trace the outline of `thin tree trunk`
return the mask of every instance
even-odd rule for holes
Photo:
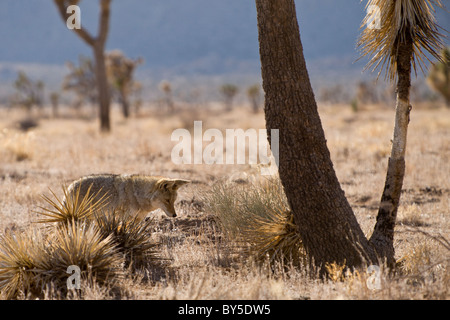
[[[100,4],[101,8],[98,37],[94,46],[94,52],[96,59],[97,80],[99,92],[100,114],[100,119],[101,131],[108,132],[111,130],[110,119],[110,106],[111,100],[109,92],[109,87],[107,77],[104,52],[107,38],[109,33],[110,7],[111,0],[101,0]]]
[[[377,217],[377,222],[369,242],[374,245],[379,255],[386,258],[388,265],[393,266],[395,262],[393,241],[394,237],[394,230],[401,193],[405,171],[405,157],[407,138],[407,133],[411,108],[410,101],[411,73],[411,62],[413,50],[413,40],[408,32],[403,40],[398,39],[398,48],[399,52],[397,62],[398,77],[397,90],[397,98],[395,122],[392,150],[391,151],[383,194],[381,200]]]
[[[121,88],[119,91],[120,98],[120,102],[122,106],[122,111],[123,115],[125,118],[129,118],[130,114],[130,110],[128,98],[124,88]]]
[[[362,231],[340,185],[336,176],[327,146],[316,103],[306,67],[293,0],[256,0],[263,83],[266,96],[265,103],[266,126],[270,142],[271,129],[279,129],[279,174],[305,248],[313,263],[322,271],[327,263],[336,263],[353,267],[378,261],[376,255]]]
[[[259,111],[259,103],[258,98],[252,98],[251,101],[252,99],[251,103],[252,101],[252,107],[253,113],[257,114]]]
[[[104,52],[104,48],[101,43],[97,42],[96,43],[93,49],[94,49],[95,65],[96,77],[98,89],[99,107],[100,125],[101,131],[105,132],[109,132],[111,128],[110,125],[110,99],[108,83],[107,79],[105,61]]]

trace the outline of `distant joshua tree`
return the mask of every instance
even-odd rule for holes
[[[261,99],[261,89],[260,84],[256,84],[251,86],[247,89],[247,95],[251,103],[253,112],[257,114],[260,109]]]
[[[348,97],[346,93],[344,88],[340,84],[336,84],[328,87],[322,87],[320,90],[319,94],[320,98],[319,98],[321,101],[330,103],[335,104],[339,103],[346,102],[348,101]]]
[[[33,106],[42,107],[43,103],[44,89],[44,84],[41,80],[36,81],[30,80],[24,71],[20,71],[16,80],[14,83],[14,86],[16,90],[16,94],[12,98],[12,104],[24,106],[27,111],[31,112]]]
[[[450,47],[446,47],[441,52],[441,59],[434,64],[431,68],[428,75],[427,80],[428,85],[434,90],[440,93],[444,98],[446,102],[446,106],[450,109]]]
[[[374,82],[370,83],[365,81],[359,81],[357,85],[356,99],[357,103],[361,105],[373,103],[378,103],[377,89],[375,84]]]
[[[99,0],[100,4],[100,11],[98,35],[95,37],[90,34],[85,28],[73,29],[74,32],[87,44],[92,48],[94,56],[94,72],[97,82],[98,98],[100,109],[100,123],[101,131],[107,132],[111,130],[110,119],[110,101],[111,101],[107,79],[105,61],[105,46],[109,31],[110,11],[111,0]],[[64,22],[68,19],[67,8],[71,5],[75,5],[79,3],[79,0],[53,0]]]
[[[106,54],[106,67],[108,80],[113,98],[116,98],[122,106],[122,111],[125,118],[128,118],[130,114],[130,109],[129,96],[140,88],[139,84],[136,83],[133,78],[135,69],[144,61],[141,58],[134,60],[128,58],[119,50],[115,50]]]
[[[95,68],[93,63],[90,58],[83,56],[79,56],[79,66],[74,65],[71,61],[66,64],[69,69],[69,74],[65,78],[63,84],[63,90],[72,91],[77,95],[75,106],[79,107],[86,101],[92,104],[96,104],[98,101],[98,95],[97,82],[95,74]]]
[[[166,80],[162,80],[159,85],[159,89],[164,93],[165,97],[165,103],[168,108],[169,112],[173,112],[175,108],[174,104],[172,91],[172,87],[170,82]]]
[[[237,86],[233,84],[225,84],[220,87],[220,92],[222,95],[224,99],[225,105],[227,111],[232,111],[233,101],[239,90]]]
[[[134,71],[137,66],[142,63],[142,59],[132,60],[125,57],[120,51],[116,50],[106,54],[107,81],[108,79],[109,89],[112,98],[117,99],[122,106],[123,115],[127,118],[130,114],[130,106],[129,99],[131,95],[141,90],[141,84],[133,80]],[[75,106],[79,106],[86,101],[95,105],[98,101],[98,85],[95,73],[95,68],[91,59],[80,55],[79,60],[79,67],[70,62],[66,63],[70,71],[65,78],[62,89],[74,91],[77,96]]]
[[[50,95],[50,100],[52,107],[52,115],[54,118],[58,117],[58,111],[59,107],[60,95],[58,92],[52,92]]]

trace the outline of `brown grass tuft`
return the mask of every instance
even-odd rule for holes
[[[210,210],[214,213],[223,229],[230,239],[236,239],[247,254],[251,255],[261,262],[267,260],[271,263],[276,261],[291,262],[298,267],[304,260],[304,253],[302,249],[301,239],[296,227],[279,179],[270,179],[262,182],[251,187],[234,184],[217,183],[205,198]]]

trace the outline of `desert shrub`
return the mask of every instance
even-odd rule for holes
[[[30,113],[33,106],[42,107],[44,98],[43,99],[45,84],[41,81],[33,81],[27,76],[25,72],[20,71],[14,83],[14,85],[16,92],[14,96],[12,96],[11,101],[13,105],[20,105],[26,108],[26,109]]]
[[[4,129],[0,133],[0,148],[3,150],[0,154],[0,159],[4,161],[15,161],[19,162],[32,159],[35,152],[34,143],[35,139],[35,135],[33,132],[19,133],[15,133],[12,131]]]
[[[122,253],[125,259],[125,266],[131,266],[134,268],[145,266],[148,262],[160,259],[157,250],[158,244],[153,241],[150,236],[154,227],[153,220],[149,219],[141,221],[136,218],[126,214],[118,214],[115,212],[101,212],[95,215],[94,222],[103,237],[106,238],[111,237],[114,244],[120,253]]]
[[[233,101],[235,97],[239,91],[239,89],[236,85],[232,84],[225,84],[220,87],[220,92],[223,97],[225,105],[227,111],[232,111]]]
[[[99,192],[92,195],[90,191],[92,186],[90,186],[83,198],[80,198],[80,192],[81,188],[76,189],[75,192],[69,193],[66,187],[63,187],[64,200],[60,200],[53,191],[50,190],[55,200],[46,195],[42,196],[43,200],[52,208],[39,207],[41,211],[37,211],[38,214],[47,217],[38,221],[41,223],[53,223],[67,225],[78,222],[82,222],[93,215],[96,212],[100,211],[107,203],[107,198],[106,194],[98,199],[96,199]]]
[[[74,223],[67,226],[59,226],[55,235],[51,237],[50,245],[51,255],[50,253],[52,267],[48,276],[54,282],[61,286],[65,287],[67,276],[67,269],[70,265],[80,267],[81,277],[84,281],[94,281],[100,284],[109,284],[121,275],[121,266],[123,261],[111,236],[105,238],[100,231],[94,224],[82,223]]]
[[[10,231],[0,237],[0,297],[7,299],[12,299],[32,293],[39,292],[42,286],[39,275],[39,270],[47,270],[50,268],[49,263],[49,252],[45,244],[44,235],[40,232],[33,231],[29,231],[17,234]]]
[[[280,179],[269,179],[257,184],[247,185],[224,183],[217,183],[210,192],[205,195],[205,201],[209,209],[216,217],[220,226],[229,239],[237,242],[243,253],[251,256],[261,262],[269,260],[270,263],[278,262],[291,263],[297,266],[302,264],[304,257],[301,240],[281,184]]]
[[[62,294],[67,294],[67,280],[69,276],[67,271],[70,266],[77,266],[80,270],[80,281],[95,281],[100,284],[105,284],[116,278],[120,273],[121,258],[111,238],[104,239],[96,228],[92,225],[74,223],[70,225],[57,227],[56,230],[42,229],[32,229],[20,234],[9,232],[0,238],[0,295],[7,299],[14,299],[40,296],[47,286],[51,286]]]

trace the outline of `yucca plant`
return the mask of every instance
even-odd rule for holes
[[[39,297],[48,286],[53,287],[63,297],[67,292],[67,281],[70,275],[66,272],[70,266],[76,266],[81,270],[80,281],[94,281],[100,285],[113,283],[121,274],[123,260],[110,236],[105,238],[93,224],[73,223],[68,225],[60,226],[50,232],[45,232],[50,229],[35,229],[19,234],[8,233],[0,238],[0,295],[7,299],[12,299],[32,297]]]
[[[127,265],[132,262],[134,266],[141,265],[149,259],[156,259],[157,255],[155,249],[158,245],[151,240],[151,236],[152,220],[142,221],[131,215],[119,211],[105,212],[103,209],[107,203],[108,199],[105,195],[99,198],[98,193],[91,194],[91,186],[82,199],[80,196],[80,188],[70,193],[63,186],[64,200],[61,201],[51,190],[55,200],[51,199],[47,196],[43,196],[43,199],[50,204],[51,209],[40,207],[41,211],[36,213],[47,217],[38,221],[42,223],[55,223],[60,226],[70,227],[74,224],[79,223],[85,223],[92,224],[98,229],[99,233],[103,239],[110,237],[120,253],[124,254],[125,260]]]
[[[391,82],[397,80],[396,90],[397,97],[394,132],[392,142],[392,149],[388,165],[386,180],[377,218],[377,222],[370,240],[381,252],[377,252],[381,256],[386,257],[391,266],[395,261],[394,256],[393,237],[396,218],[405,171],[405,158],[408,126],[412,107],[410,103],[411,73],[413,67],[417,74],[417,65],[423,70],[424,60],[429,58],[424,53],[427,52],[439,60],[439,51],[442,46],[441,35],[434,16],[434,6],[443,7],[440,0],[368,0],[368,6],[379,9],[374,11],[379,14],[379,26],[365,28],[360,37],[358,44],[361,48],[362,56],[367,56],[371,58],[367,66],[377,68],[385,69],[386,75]],[[371,11],[362,23],[364,27],[374,18]]]
[[[227,184],[223,183],[216,184],[213,188],[205,197],[208,208],[216,217],[218,222],[225,234],[231,239],[238,242],[244,254],[248,254],[260,262],[269,261],[270,263],[277,262],[291,262],[298,267],[303,260],[304,256],[301,239],[282,188],[281,181],[277,180],[268,180],[260,184],[256,184],[251,187]]]
[[[43,270],[49,270],[51,267],[48,248],[46,244],[45,235],[41,232],[37,230],[27,230],[27,231],[17,234],[10,231],[0,237],[0,297],[7,299],[15,299],[21,296],[25,297],[40,292],[45,284],[43,280],[40,276]]]
[[[154,225],[152,219],[147,219],[142,221],[130,215],[112,211],[114,212],[101,212],[96,214],[94,218],[94,222],[103,238],[110,237],[112,241],[120,253],[124,255],[126,266],[130,265],[134,268],[145,265],[148,261],[160,259],[157,250],[158,244],[151,239],[151,235]]]
[[[425,59],[432,62],[425,53],[427,52],[440,61],[439,51],[443,48],[442,34],[435,18],[435,6],[443,8],[441,0],[369,0],[366,7],[376,8],[379,10],[369,12],[363,21],[362,27],[366,27],[359,38],[358,45],[361,49],[362,57],[367,56],[371,58],[365,68],[379,69],[379,76],[384,69],[386,77],[393,81],[401,76],[406,76],[406,70],[400,70],[403,64],[412,65],[417,74],[417,65],[423,72],[425,68]],[[380,22],[379,26],[368,26],[379,12],[378,18]],[[406,60],[401,65],[400,57]]]
[[[51,269],[46,270],[44,274],[50,277],[57,286],[64,288],[68,277],[67,270],[69,266],[75,266],[79,268],[81,272],[81,279],[89,281],[89,279],[101,284],[111,283],[121,275],[121,266],[123,261],[111,236],[105,237],[94,224],[82,223],[73,223],[66,226],[59,226],[56,231],[51,240]]]
[[[100,192],[91,195],[91,185],[82,199],[80,196],[80,187],[73,192],[68,192],[67,188],[63,187],[64,200],[60,200],[55,193],[51,189],[50,191],[55,199],[54,200],[44,194],[42,197],[51,207],[50,209],[43,207],[38,207],[42,210],[35,212],[46,217],[48,217],[37,221],[41,223],[54,223],[66,225],[76,222],[81,222],[90,217],[96,212],[101,210],[107,203],[108,199],[106,194],[97,199]]]

